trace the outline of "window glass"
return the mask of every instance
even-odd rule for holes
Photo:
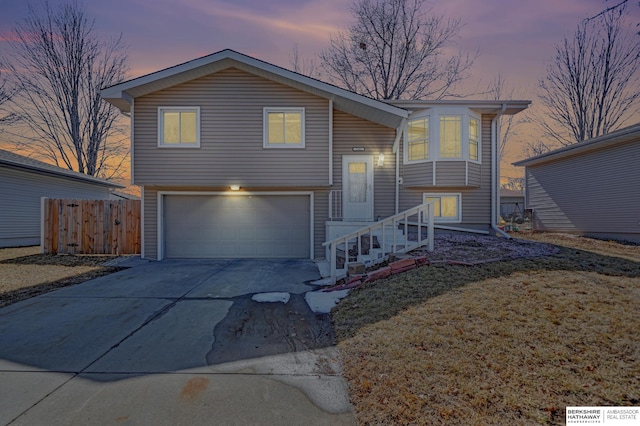
[[[440,201],[441,208],[440,209],[440,214],[442,218],[457,218],[458,212],[458,196],[441,196]]]
[[[269,112],[268,117],[268,125],[269,143],[274,144],[280,144],[284,143],[285,136],[284,135],[284,113]]]
[[[285,143],[290,144],[300,144],[301,142],[302,127],[301,126],[301,114],[297,112],[289,112],[284,114],[285,118],[285,124],[286,134]]]
[[[407,134],[408,146],[408,160],[413,161],[427,159],[429,157],[428,153],[429,149],[428,144],[428,117],[421,119],[409,121]]]
[[[460,197],[458,194],[452,195],[444,195],[426,194],[424,197],[425,202],[434,202],[434,219],[438,222],[455,222],[460,221]]]
[[[366,202],[366,195],[367,177],[366,168],[367,164],[364,162],[349,162],[349,202],[354,203],[362,203]]]
[[[179,112],[164,112],[164,131],[163,133],[164,137],[163,142],[169,144],[174,144],[180,142],[179,138],[180,116]]]
[[[462,158],[461,139],[461,116],[440,116],[440,158]]]
[[[477,162],[479,153],[478,154],[479,126],[479,121],[474,118],[469,118],[469,159]]]
[[[197,116],[196,112],[180,112],[180,139],[181,143],[197,143]]]

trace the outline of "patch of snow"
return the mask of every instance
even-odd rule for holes
[[[311,310],[316,313],[321,313],[325,314],[330,312],[333,307],[343,298],[347,296],[349,289],[329,292],[318,291],[308,292],[305,295],[305,299]]]
[[[271,293],[260,293],[252,295],[252,300],[259,302],[281,302],[287,304],[290,298],[290,294],[285,292],[273,292]]]

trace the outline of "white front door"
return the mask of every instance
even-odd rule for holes
[[[369,155],[343,155],[343,219],[348,220],[373,221],[373,156]]]

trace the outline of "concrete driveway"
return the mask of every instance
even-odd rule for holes
[[[314,312],[308,307],[317,305],[316,296],[323,297],[310,282],[320,278],[316,266],[309,260],[222,260],[188,261],[167,260],[145,264],[75,286],[62,289],[0,309],[0,424],[22,425],[119,424],[216,424],[225,425],[276,424],[337,425],[355,423],[332,334],[328,315],[316,307]]]

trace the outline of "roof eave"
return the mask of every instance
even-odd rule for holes
[[[513,166],[526,167],[541,164],[586,152],[603,148],[611,145],[629,142],[640,138],[640,123],[635,125],[579,143],[564,147],[520,161],[512,163]]]
[[[106,187],[118,188],[123,189],[127,187],[125,186],[89,176],[79,176],[69,173],[59,172],[54,170],[42,168],[34,165],[30,165],[6,159],[0,159],[0,163],[14,168],[27,170],[37,172],[43,174],[66,178],[78,181],[80,182],[93,184]]]
[[[407,109],[414,110],[425,109],[444,106],[454,106],[470,108],[486,114],[496,114],[500,112],[507,115],[514,115],[528,108],[531,103],[529,100],[470,100],[457,99],[453,100],[393,100],[385,102]],[[503,111],[503,105],[506,107]]]

